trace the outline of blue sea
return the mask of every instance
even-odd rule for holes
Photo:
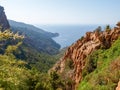
[[[98,26],[99,25],[39,25],[38,27],[46,31],[55,33],[59,33],[59,36],[54,38],[53,38],[57,43],[61,45],[61,49],[62,48],[69,46],[79,39],[82,37],[80,36],[84,36],[86,32],[95,30]]]

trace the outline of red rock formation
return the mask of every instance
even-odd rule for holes
[[[101,31],[87,32],[85,36],[81,39],[77,41],[72,45],[68,48],[64,55],[59,62],[55,64],[55,66],[51,69],[57,72],[62,74],[63,72],[71,78],[75,83],[75,87],[71,90],[74,90],[77,86],[80,81],[81,81],[82,77],[82,71],[85,65],[85,58],[89,55],[94,51],[101,48],[106,48],[106,49],[110,47],[113,42],[120,36],[120,28],[118,27],[112,30],[108,31],[103,31],[103,32]],[[69,59],[73,61],[74,68],[72,70],[66,71],[65,70],[66,66],[65,64],[67,60],[68,59]],[[70,73],[70,75],[67,74]]]
[[[120,90],[120,82],[119,80],[118,85],[116,88],[116,90]]]

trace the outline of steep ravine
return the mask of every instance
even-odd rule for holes
[[[105,31],[101,31],[97,30],[93,32],[87,32],[86,35],[77,41],[72,45],[68,48],[64,55],[60,60],[59,62],[55,64],[53,68],[51,70],[55,71],[63,75],[63,72],[65,76],[66,74],[66,77],[70,77],[74,83],[72,87],[72,90],[76,90],[76,89],[82,78],[82,71],[84,68],[86,61],[85,62],[86,57],[92,53],[92,52],[101,48],[107,49],[110,48],[110,47],[115,40],[117,40],[120,35],[120,28],[118,23],[116,28],[115,26],[113,29],[106,29]],[[66,62],[68,62],[68,60],[71,60],[73,64],[73,68],[68,70],[66,70]]]

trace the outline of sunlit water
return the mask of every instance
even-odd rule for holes
[[[94,30],[99,26],[97,25],[39,25],[40,28],[46,31],[55,33],[59,33],[59,35],[60,36],[53,38],[57,43],[61,45],[61,48],[68,46],[69,46],[77,40],[81,38],[81,36],[86,35],[84,34],[88,31],[93,31]]]

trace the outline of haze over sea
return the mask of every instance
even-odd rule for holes
[[[62,46],[60,47],[63,48],[69,46],[77,40],[81,38],[81,36],[84,36],[87,31],[91,31],[95,30],[98,26],[99,25],[38,25],[38,27],[46,31],[55,33],[59,33],[59,36],[54,38],[53,39]]]

